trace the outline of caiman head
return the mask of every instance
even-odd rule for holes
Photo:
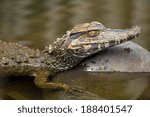
[[[69,69],[77,65],[84,59],[109,47],[114,46],[133,39],[138,36],[141,32],[141,28],[137,26],[132,26],[131,28],[127,29],[113,29],[107,28],[102,24],[96,21],[88,23],[86,23],[77,25],[73,27],[71,31],[67,31],[67,32],[62,38],[58,38],[57,41],[45,48],[53,60],[55,59],[56,62],[51,63],[53,67],[55,67],[59,69]]]

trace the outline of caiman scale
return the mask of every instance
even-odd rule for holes
[[[130,40],[138,36],[141,32],[141,28],[137,26],[134,26],[128,29],[113,29],[107,28],[102,24],[96,21],[93,21],[93,22],[76,25],[69,31],[60,38],[59,38],[52,44],[45,47],[45,50],[41,51],[37,49],[32,49],[28,47],[21,45],[13,43],[8,43],[0,41],[0,72],[3,73],[26,75],[33,75],[33,73],[35,77],[34,82],[38,87],[43,88],[58,89],[62,89],[68,92],[71,88],[65,84],[59,83],[54,83],[49,81],[49,77],[57,73],[58,72],[68,70],[76,66],[88,57],[105,49],[122,43]]]

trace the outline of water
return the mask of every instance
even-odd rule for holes
[[[43,49],[47,45],[55,41],[57,37],[61,37],[66,31],[70,29],[76,24],[93,21],[96,20],[102,23],[106,26],[112,28],[127,28],[133,25],[138,25],[142,27],[142,34],[139,38],[134,40],[134,41],[150,51],[150,41],[149,37],[150,29],[150,13],[149,15],[150,7],[150,0],[127,0],[123,1],[117,0],[115,2],[111,0],[51,0],[43,0],[45,1],[37,0],[0,0],[0,39],[7,42],[13,42],[20,43],[27,46],[37,48]],[[3,95],[10,92],[22,92],[21,94],[30,99],[42,99],[43,97],[37,98],[41,91],[32,84],[31,85],[30,89],[36,92],[36,96],[32,95],[28,89],[24,85],[22,88],[18,85],[18,87],[14,87],[14,91],[9,90],[13,88],[5,88],[8,83],[9,87],[13,87],[9,79],[5,77],[7,81],[1,80],[1,87],[5,87],[0,92],[1,95]],[[105,95],[101,98],[114,99],[135,99],[135,98],[131,98],[127,96],[119,97],[112,94]],[[142,90],[148,100],[150,97],[147,92],[144,92],[149,85],[146,85],[147,78],[143,81],[145,84],[145,90]],[[101,88],[100,86],[96,93],[94,90],[94,94],[101,95],[103,94],[97,92],[106,92],[99,89]],[[17,79],[13,83],[17,82],[19,84],[26,81]],[[114,92],[115,94],[118,90],[114,88]],[[27,82],[33,82],[27,78]],[[134,96],[138,99],[140,97]],[[120,80],[119,82],[125,82]],[[122,87],[120,85],[116,87]],[[137,88],[140,90],[141,91],[141,88]],[[112,88],[111,86],[107,88]],[[23,92],[28,92],[24,94]],[[119,94],[126,95],[121,93]],[[145,99],[143,96],[142,99]],[[115,79],[113,82],[115,83]],[[111,84],[111,82],[108,83]]]
[[[150,0],[128,0],[124,1],[116,0],[115,2],[110,0],[74,0],[76,1],[68,0],[44,0],[44,2],[40,0],[1,0],[0,3],[0,39],[6,41],[10,41],[20,43],[37,48],[42,48],[46,45],[53,42],[57,37],[61,37],[67,30],[71,29],[73,25],[81,23],[88,22],[96,20],[111,28],[127,28],[133,25],[138,25],[142,27],[142,34],[139,39],[135,41],[150,51],[150,41],[149,37],[150,27],[149,22],[150,24],[150,17],[149,13],[150,9]]]

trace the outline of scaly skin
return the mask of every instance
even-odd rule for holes
[[[55,42],[51,45],[45,47],[45,50],[41,51],[37,49],[33,49],[17,44],[12,43],[8,43],[0,41],[0,72],[3,72],[13,74],[27,74],[25,75],[35,74],[35,78],[34,83],[41,88],[59,89],[63,89],[66,91],[71,91],[70,87],[65,84],[59,83],[48,82],[48,78],[58,72],[68,70],[76,66],[88,57],[105,49],[109,47],[117,45],[130,40],[138,36],[141,32],[141,28],[137,26],[134,26],[129,29],[110,29],[105,27],[105,26],[98,22],[94,21],[95,22],[86,23],[77,25],[73,27],[73,29],[64,34],[62,38],[58,38],[56,42]]]

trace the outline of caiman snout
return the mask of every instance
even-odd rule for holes
[[[107,42],[109,43],[109,47],[112,46],[117,45],[124,42],[131,40],[139,36],[141,32],[141,27],[137,26],[132,26],[131,28],[127,29],[115,29],[105,28],[107,29],[103,31],[102,35],[103,39],[102,39],[104,43],[108,43]]]
[[[132,26],[131,29],[129,29],[128,35],[129,33],[129,38],[133,39],[134,38],[139,36],[141,32],[141,27],[137,26]]]

